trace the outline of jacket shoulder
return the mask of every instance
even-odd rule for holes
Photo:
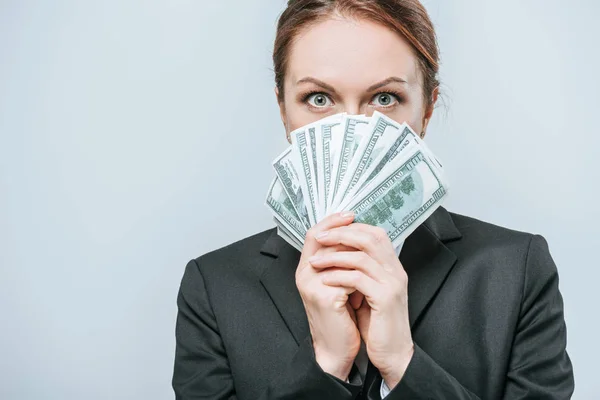
[[[477,265],[486,270],[494,270],[499,273],[508,273],[514,276],[524,276],[526,266],[532,250],[537,251],[536,242],[547,243],[541,236],[526,232],[511,229],[470,217],[454,213],[449,213],[457,229],[462,235],[461,239],[447,245],[462,260],[473,265]]]
[[[213,271],[218,270],[219,274],[224,273],[233,268],[249,271],[258,272],[257,269],[261,269],[263,257],[260,253],[262,247],[271,236],[276,233],[276,229],[272,228],[261,232],[237,241],[202,255],[194,259],[202,273],[210,275]]]
[[[504,227],[485,221],[471,217],[455,213],[449,212],[450,215],[456,227],[461,233],[464,239],[468,241],[473,240],[484,243],[496,244],[519,243],[524,243],[528,244],[531,240],[534,234]]]

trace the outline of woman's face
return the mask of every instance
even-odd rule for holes
[[[365,114],[369,116],[376,110],[401,123],[406,121],[417,133],[424,133],[434,107],[425,107],[422,86],[422,77],[417,60],[410,45],[398,34],[383,26],[363,19],[357,20],[340,17],[333,17],[307,28],[297,36],[290,50],[284,85],[284,101],[280,103],[281,117],[288,132],[327,116],[343,112],[350,114]],[[436,102],[437,88],[432,102]]]

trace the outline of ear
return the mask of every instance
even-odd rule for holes
[[[279,89],[275,86],[275,93],[277,102],[279,106],[280,112],[280,117],[284,126],[286,133],[287,140],[290,141],[289,137],[289,133],[287,127],[287,120],[284,101],[280,99],[279,93]]]
[[[436,87],[433,92],[432,95],[432,99],[431,103],[427,108],[424,114],[422,126],[422,132],[420,133],[422,138],[426,137],[425,136],[427,127],[431,119],[439,94],[439,87]]]

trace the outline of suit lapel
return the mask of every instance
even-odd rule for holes
[[[295,282],[295,273],[300,257],[300,253],[277,235],[275,230],[261,250],[262,254],[274,257],[271,264],[266,267],[260,278],[261,282],[275,305],[298,345],[307,337],[310,332],[305,310]]]
[[[427,221],[416,229],[406,240],[400,255],[400,260],[408,275],[408,303],[411,328],[412,329],[443,283],[456,261],[456,256],[443,243],[458,239],[462,236],[455,226],[448,212],[443,208],[439,208]],[[260,280],[298,344],[310,333],[305,310],[295,282],[295,271],[301,254],[278,236],[275,230],[260,250],[262,254],[271,258],[271,262],[262,273]]]
[[[456,255],[446,247],[444,242],[458,239],[462,236],[455,226],[448,212],[440,207],[427,221],[416,229],[406,240],[400,255],[400,260],[408,276],[408,298],[409,318],[412,329],[428,305],[432,300],[456,262]]]

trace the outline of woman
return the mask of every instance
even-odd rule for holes
[[[384,232],[372,226],[352,223],[353,214],[335,214],[324,219],[309,231],[301,254],[278,237],[271,229],[188,262],[178,297],[177,344],[173,385],[178,399],[470,399],[569,399],[574,387],[571,363],[566,352],[566,331],[556,269],[543,237],[509,230],[439,209],[407,239],[399,258]],[[438,53],[435,34],[428,15],[418,0],[290,0],[279,21],[274,52],[276,94],[286,132],[338,112],[371,115],[375,109],[425,135],[438,95]]]

